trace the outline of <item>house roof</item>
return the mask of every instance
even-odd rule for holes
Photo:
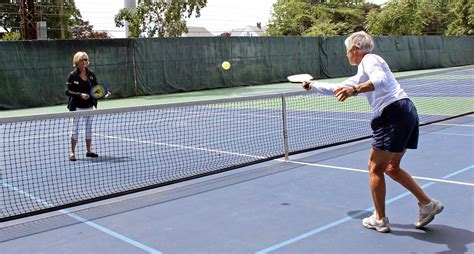
[[[250,26],[250,25],[243,28],[240,28],[232,29],[231,34],[231,36],[241,36],[249,32],[252,32],[258,35],[258,36],[262,36],[265,32],[266,31],[266,27],[262,27],[261,29],[256,26]]]
[[[208,31],[205,27],[187,27],[189,32],[182,35],[184,37],[212,37],[213,35],[212,33]]]

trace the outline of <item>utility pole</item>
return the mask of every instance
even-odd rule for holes
[[[135,0],[124,0],[124,7],[128,9],[129,10],[134,10],[136,8],[136,4]],[[128,38],[129,36],[129,25],[127,21],[125,21],[125,37]]]
[[[58,2],[59,6],[59,10],[60,26],[60,33],[61,39],[65,39],[65,34],[64,17],[64,0],[59,0]]]
[[[21,36],[23,40],[33,40],[37,38],[36,31],[35,13],[35,9],[34,0],[20,0],[20,14],[21,22],[20,26]]]

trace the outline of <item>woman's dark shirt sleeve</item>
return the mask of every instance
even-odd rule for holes
[[[80,99],[81,93],[77,91],[77,84],[74,83],[74,81],[78,81],[76,77],[75,79],[73,72],[71,72],[68,76],[66,83],[66,87],[65,94],[68,96],[74,97]]]

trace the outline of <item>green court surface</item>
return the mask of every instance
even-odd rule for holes
[[[442,98],[436,98],[436,103],[433,103],[433,97],[411,97],[412,101],[414,102],[417,107],[419,114],[432,115],[447,115],[445,116],[453,115],[462,114],[462,112],[470,112],[474,111],[474,98],[452,98],[448,97]],[[456,104],[456,107],[451,106]]]

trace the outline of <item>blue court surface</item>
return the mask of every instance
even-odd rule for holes
[[[387,188],[386,209],[392,231],[385,234],[366,229],[361,224],[361,219],[371,214],[373,208],[370,196],[367,169],[367,162],[370,145],[369,139],[353,143],[290,156],[289,161],[278,159],[230,171],[90,204],[2,223],[0,230],[0,253],[9,253],[474,253],[474,116],[470,115],[422,127],[418,150],[409,150],[402,162],[402,167],[412,174],[429,196],[443,202],[446,208],[425,229],[415,229],[413,224],[419,215],[415,198],[399,185],[387,177]]]

